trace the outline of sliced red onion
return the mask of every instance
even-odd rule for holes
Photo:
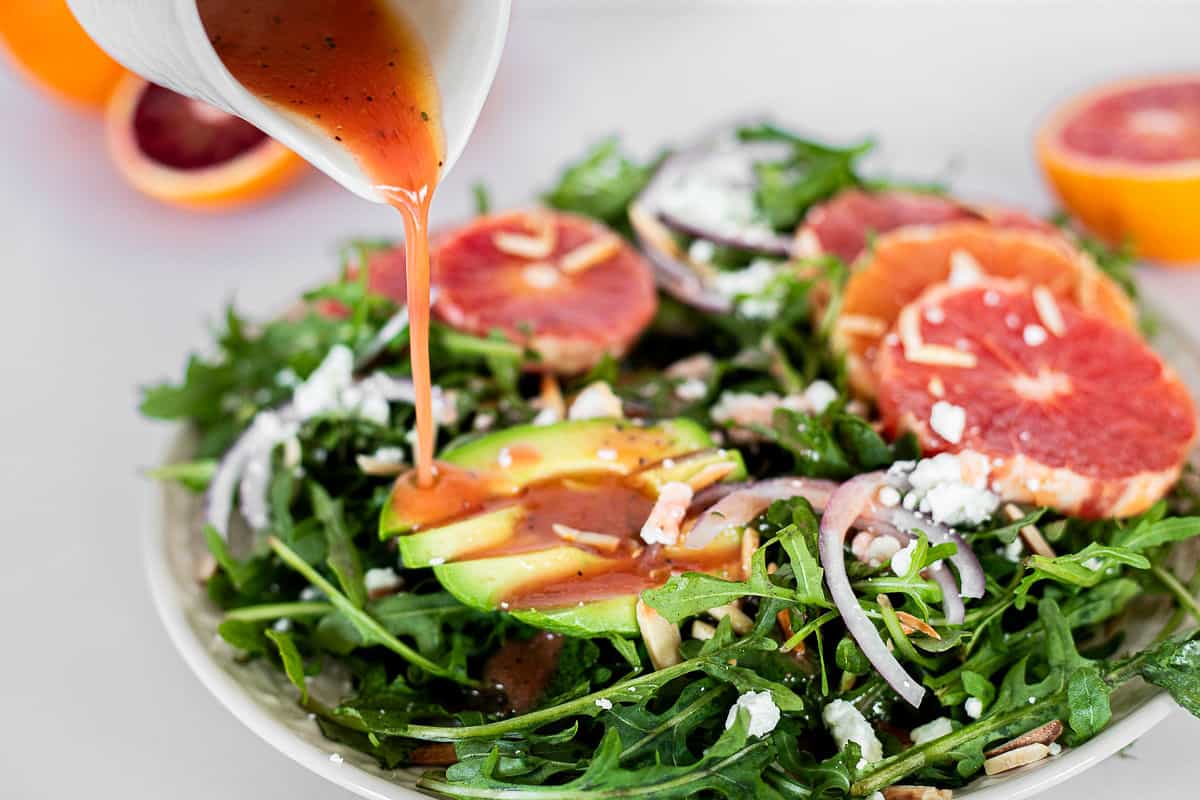
[[[629,210],[629,217],[642,250],[654,269],[657,283],[662,289],[686,304],[704,311],[715,313],[726,313],[732,310],[732,300],[711,286],[684,258],[666,227],[651,213],[634,203]]]
[[[926,572],[941,588],[943,600],[942,607],[947,623],[952,624],[961,624],[965,618],[965,606],[961,597],[959,587],[952,573],[942,562],[938,561],[928,567]]]
[[[924,689],[904,668],[889,650],[873,624],[862,609],[848,579],[843,550],[846,533],[873,504],[875,493],[885,480],[884,473],[876,472],[857,476],[838,487],[829,498],[820,522],[820,555],[827,585],[848,632],[887,683],[912,706],[919,707],[925,693]]]
[[[686,547],[696,549],[704,547],[724,531],[733,528],[743,527],[769,507],[773,502],[803,496],[819,511],[825,508],[830,497],[837,488],[837,484],[831,481],[805,478],[779,478],[753,483],[726,496],[704,512],[687,534]]]
[[[932,544],[953,543],[958,547],[956,553],[949,559],[958,570],[961,596],[974,599],[983,598],[986,588],[986,576],[978,559],[970,547],[958,533],[952,529],[898,506],[882,512],[896,528],[911,532],[924,531]]]
[[[660,210],[656,216],[668,228],[691,237],[705,240],[717,245],[773,257],[786,258],[790,255],[792,242],[790,237],[783,236],[770,231],[733,226],[720,228],[703,226],[683,218],[669,211]]]

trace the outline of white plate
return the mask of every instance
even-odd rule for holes
[[[386,800],[426,797],[413,788],[420,770],[382,770],[372,758],[325,739],[307,713],[297,705],[295,691],[280,671],[261,659],[246,664],[235,661],[235,652],[215,633],[222,617],[196,578],[198,562],[206,553],[199,522],[199,504],[194,494],[169,485],[157,496],[156,523],[147,526],[144,541],[146,565],[154,601],[169,635],[191,669],[222,704],[257,735],[298,763],[362,797]],[[1136,680],[1113,693],[1113,721],[1105,731],[1080,747],[1066,749],[1059,755],[1000,776],[980,778],[954,795],[972,800],[1016,800],[1039,794],[1121,750],[1160,722],[1170,711],[1174,702],[1163,692]],[[1200,359],[1194,346],[1172,326],[1165,323],[1156,343],[1196,393],[1200,383]],[[1150,615],[1128,630],[1127,645],[1135,648],[1147,642],[1160,629],[1161,615]],[[168,458],[168,463],[186,458],[190,439],[181,435]]]

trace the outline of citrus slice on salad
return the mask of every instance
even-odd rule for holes
[[[621,356],[651,321],[658,305],[652,270],[646,261],[615,232],[584,217],[544,210],[529,210],[482,217],[442,237],[433,249],[433,280],[438,292],[433,313],[452,327],[482,336],[494,331],[539,353],[540,361],[529,367],[565,373],[581,372],[598,363],[605,355]]]
[[[1091,518],[1137,515],[1163,496],[1178,477],[1196,433],[1195,409],[1184,385],[1137,334],[1104,318],[1085,313],[1044,286],[988,277],[964,288],[943,284],[931,288],[901,311],[894,332],[884,340],[878,360],[879,408],[888,432],[913,431],[927,450],[980,454],[991,467],[990,481],[995,492],[1011,500],[1050,506],[1066,513]]]
[[[130,75],[115,88],[107,109],[108,148],[119,171],[131,185],[151,197],[179,206],[202,209],[220,209],[244,204],[270,196],[297,179],[305,167],[303,160],[244,120],[203,103]]]
[[[1114,243],[1130,242],[1139,255],[1167,262],[1200,262],[1200,230],[1194,222],[1200,217],[1200,74],[1141,79],[1103,86],[1072,101],[1054,113],[1037,136],[1037,154],[1047,178],[1066,208],[1096,234]]]
[[[47,89],[57,96],[85,106],[101,108],[125,71],[98,46],[92,40],[76,20],[65,0],[5,0],[0,6],[0,40],[16,65],[38,85]]]
[[[963,222],[928,228],[908,228],[879,236],[870,253],[857,263],[847,283],[833,334],[835,347],[847,354],[851,380],[857,392],[875,394],[876,381],[870,370],[880,340],[891,327],[901,309],[931,285],[947,280],[962,284],[984,275],[1025,280],[1030,285],[1043,285],[1057,298],[1069,300],[1082,311],[1104,317],[1123,327],[1134,328],[1137,313],[1127,295],[1087,257],[1063,238],[1027,228],[998,228],[987,223]]]

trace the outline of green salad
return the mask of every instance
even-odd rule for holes
[[[1109,724],[1111,693],[1134,679],[1155,683],[1200,716],[1200,640],[1193,635],[1200,581],[1187,541],[1200,533],[1188,456],[1196,424],[1189,399],[1129,326],[1090,312],[1086,298],[1024,285],[963,243],[943,272],[890,318],[847,311],[854,277],[919,229],[922,236],[1021,237],[1088,265],[1071,280],[1103,282],[1132,310],[1129,258],[1070,229],[1024,216],[1019,223],[949,197],[944,188],[864,177],[858,163],[870,146],[830,147],[767,125],[750,125],[642,163],[606,140],[568,168],[535,211],[491,214],[486,188],[476,187],[479,217],[434,239],[434,317],[431,340],[440,479],[432,490],[416,487],[410,473],[414,416],[401,260],[390,241],[356,241],[346,246],[339,272],[278,318],[252,323],[228,308],[211,355],[190,357],[181,381],[146,387],[140,410],[150,418],[185,422],[195,439],[192,458],[154,471],[202,498],[211,566],[204,577],[209,599],[225,613],[219,632],[241,659],[275,665],[325,736],[393,768],[420,768],[419,787],[435,796],[485,798],[737,798],[946,797],[982,773],[999,774],[1082,744]],[[1023,347],[1040,360],[1014,402],[989,389]],[[1072,420],[1094,413],[1096,436],[1147,437],[1143,448],[1074,444],[1081,427],[1054,414],[1069,405]],[[1084,370],[1076,330],[1137,369]],[[989,308],[1042,321],[997,327],[1000,345],[977,333]],[[1147,648],[1131,651],[1127,631],[1153,621]],[[540,254],[535,239],[547,225],[557,238]],[[939,344],[933,334],[956,325],[968,332]],[[639,300],[632,286],[642,278],[660,287]],[[913,346],[907,319],[926,339]]]

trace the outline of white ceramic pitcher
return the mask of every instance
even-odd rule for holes
[[[211,46],[194,0],[68,0],[70,7],[89,34],[115,59],[147,79],[240,116],[282,143],[353,192],[376,203],[383,201],[350,154],[324,135],[254,97],[233,78]],[[507,31],[512,0],[389,0],[397,5],[418,30],[428,49],[441,99],[446,145],[444,172],[449,170],[461,153],[474,126],[496,72]]]

